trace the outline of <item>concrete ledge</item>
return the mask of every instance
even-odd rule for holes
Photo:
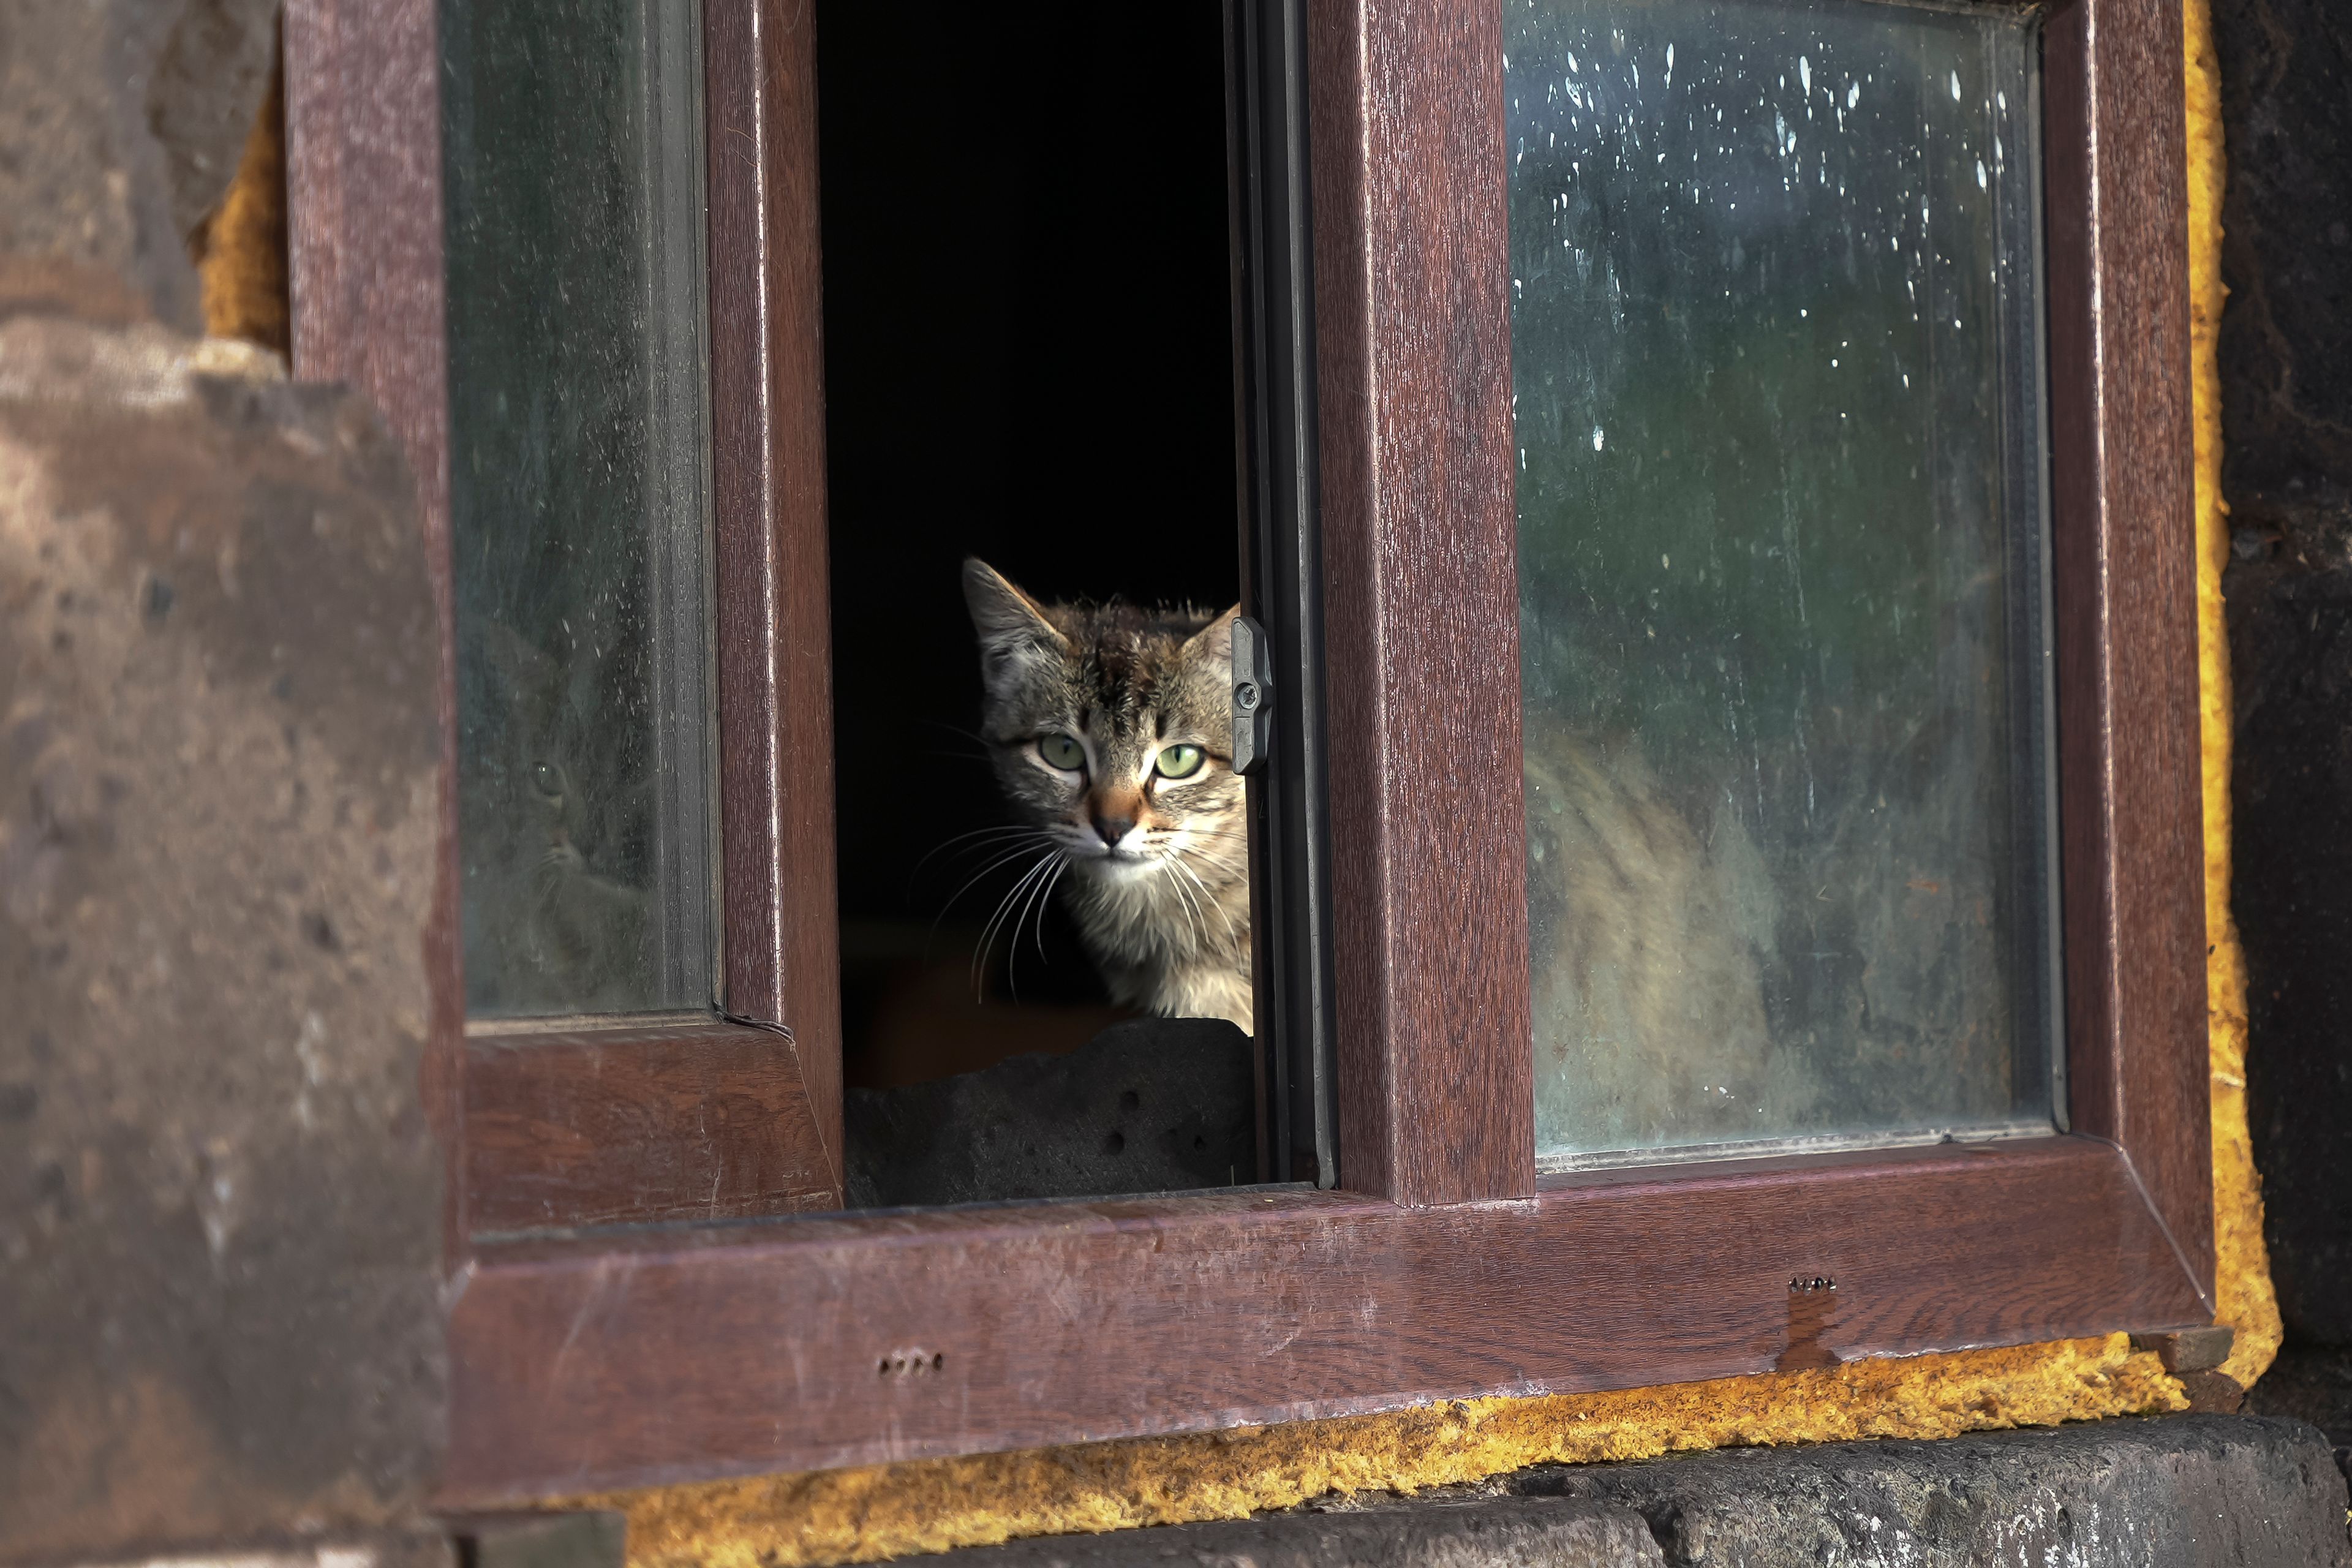
[[[1737,1451],[1622,1466],[1547,1468],[1509,1479],[1511,1489],[1634,1509],[1648,1521],[1670,1563],[1737,1563],[1755,1568],[1834,1563],[2003,1564],[2134,1568],[2345,1565],[2347,1489],[2324,1436],[2301,1423],[2256,1417],[2191,1415],[1990,1434],[1932,1442],[1893,1441]]]
[[[1900,1565],[1927,1568],[2347,1568],[2347,1489],[2324,1435],[2298,1422],[2258,1417],[2189,1415],[1992,1434],[1932,1442],[1891,1441],[1734,1450],[1623,1465],[1539,1468],[1447,1495],[1345,1504],[1245,1520],[1030,1542],[948,1554],[962,1568],[1102,1568],[1191,1563],[1217,1568],[1468,1568],[1517,1564],[1759,1568]]]
[[[1020,1542],[901,1561],[954,1562],[957,1568],[1163,1568],[1174,1563],[1213,1568],[1483,1568],[1490,1564],[1540,1565],[1544,1568],[1662,1568],[1665,1561],[1641,1516],[1630,1510],[1552,1498],[1424,1499],[1349,1511],[1292,1511],[1250,1519]]]

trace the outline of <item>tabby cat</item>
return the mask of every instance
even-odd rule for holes
[[[1761,956],[1772,950],[1781,908],[1769,871],[1736,812],[1696,774],[1662,780],[1630,736],[1596,736],[1554,723],[1538,702],[1526,707],[1524,780],[1528,858],[1527,879],[1538,1122],[1588,1150],[1738,1142],[1804,1112],[1819,1093],[1798,1055],[1775,1047]]]
[[[980,643],[984,695],[981,736],[1036,857],[1013,896],[1024,910],[1060,890],[1115,1001],[1161,1016],[1224,1017],[1247,1031],[1253,1028],[1249,887],[1243,782],[1231,769],[1232,629],[1235,610],[1213,616],[1188,607],[1149,609],[1119,603],[1041,605],[976,558],[964,563],[963,590]]]

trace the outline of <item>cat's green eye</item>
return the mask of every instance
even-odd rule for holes
[[[561,773],[552,765],[543,763],[535,765],[533,772],[533,781],[536,786],[543,795],[559,797],[562,792],[562,781]]]
[[[1086,760],[1084,749],[1075,738],[1064,733],[1051,733],[1039,738],[1037,744],[1039,754],[1051,766],[1066,772],[1077,772],[1084,770]]]
[[[1205,753],[1200,746],[1190,744],[1178,744],[1161,748],[1157,756],[1155,770],[1161,777],[1172,780],[1188,778],[1200,772],[1205,760]]]

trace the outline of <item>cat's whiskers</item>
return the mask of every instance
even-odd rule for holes
[[[1213,851],[1196,846],[1176,847],[1171,853],[1188,858],[1197,858],[1223,872],[1230,880],[1242,880],[1247,879],[1246,866],[1236,866],[1231,861]]]
[[[1020,930],[1033,910],[1037,911],[1035,940],[1040,960],[1045,958],[1042,927],[1045,900],[1050,895],[1051,886],[1068,858],[1059,851],[1049,851],[1049,863],[1053,868],[1042,877],[1033,877],[1030,893],[1011,924],[1007,964],[1007,985],[1014,1001],[1018,1000],[1016,970]]]
[[[986,737],[976,731],[933,718],[924,718],[920,721],[933,728],[945,731],[960,739],[973,742],[982,748],[982,755],[990,760],[990,743]]]
[[[1182,910],[1186,929],[1195,934],[1195,945],[1202,941],[1202,929],[1192,918],[1192,896],[1185,892],[1185,887],[1173,877],[1173,860],[1152,860],[1152,868],[1167,873],[1167,883],[1176,895],[1176,908]]]
[[[1029,885],[1054,863],[1056,853],[1049,848],[1024,874],[1002,898],[986,923],[973,958],[971,974],[976,1002],[984,1000],[983,987],[987,956],[992,950],[995,933],[1006,912]]]
[[[1200,916],[1200,934],[1194,952],[1206,952],[1209,947],[1209,910],[1202,900],[1202,893],[1195,892],[1181,881],[1176,881],[1176,886]],[[1190,879],[1193,886],[1200,886],[1200,878],[1192,874],[1192,868],[1170,855],[1167,863],[1181,879]],[[1229,927],[1233,922],[1233,917],[1218,909],[1218,915]],[[1213,898],[1209,898],[1209,905],[1213,905]]]
[[[1189,923],[1194,936],[1193,949],[1196,953],[1208,946],[1210,934],[1205,913],[1201,908],[1198,900],[1180,879],[1171,876],[1171,883],[1191,912],[1192,918]]]
[[[1036,906],[1037,911],[1034,928],[1035,943],[1041,962],[1047,962],[1043,943],[1043,922],[1050,907],[1053,892],[1070,864],[1070,858],[1066,853],[1058,855],[1058,863],[1045,885],[1044,892]]]
[[[1238,933],[1222,904],[1189,864],[1181,858],[1171,857],[1170,863],[1192,879],[1202,897],[1207,899],[1209,907],[1214,909],[1227,926],[1229,936],[1238,941]]]
[[[1179,847],[1181,852],[1195,854],[1212,854],[1230,847],[1229,837],[1216,832],[1188,828],[1181,837],[1182,841]],[[1241,836],[1230,836],[1231,839],[1239,841],[1242,845],[1241,853],[1245,860],[1247,855],[1246,839]]]
[[[1198,843],[1176,852],[1189,860],[1203,860],[1237,879],[1249,874],[1249,865],[1237,865],[1212,848],[1202,848]]]
[[[934,932],[962,895],[998,868],[1019,858],[1038,842],[1045,843],[1050,853],[1052,846],[1045,835],[1031,830],[1034,841],[1016,845],[982,867],[955,891],[942,906],[932,925]]]
[[[998,839],[1023,835],[1042,837],[1041,829],[1026,825],[995,825],[953,835],[926,853],[915,865],[918,871],[936,857],[967,841],[984,838]],[[971,852],[977,846],[969,846],[958,853]]]

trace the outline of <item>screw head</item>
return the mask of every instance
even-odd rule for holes
[[[1261,697],[1259,689],[1255,683],[1244,681],[1235,687],[1234,692],[1234,700],[1236,707],[1245,711],[1255,710],[1260,702]]]

